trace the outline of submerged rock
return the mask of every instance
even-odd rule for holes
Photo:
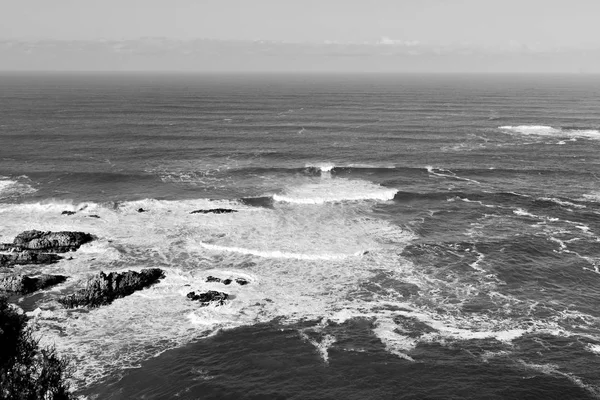
[[[63,215],[73,215],[77,213],[74,211],[64,211],[60,214]]]
[[[15,265],[40,264],[50,264],[58,262],[58,261],[63,258],[55,254],[38,253],[29,251],[24,251],[16,253],[0,254],[0,267],[9,267]]]
[[[59,284],[67,280],[67,276],[57,275],[52,275],[45,274],[37,276],[30,276],[24,275],[8,276],[0,279],[0,291],[14,292],[20,294],[27,294]]]
[[[0,244],[0,250],[21,251],[26,250],[40,252],[54,252],[59,253],[77,250],[80,246],[93,240],[92,235],[82,232],[75,232],[65,231],[57,232],[30,230],[17,235],[12,244]]]
[[[203,210],[203,209],[191,211],[190,214],[197,214],[201,213],[202,214],[206,214],[210,213],[219,214],[232,213],[237,212],[237,210],[221,208],[217,208],[213,209],[207,209]]]
[[[109,304],[116,299],[127,296],[137,291],[148,287],[157,282],[159,279],[164,278],[164,273],[161,269],[155,268],[150,269],[144,269],[139,272],[129,271],[121,273],[113,272],[106,274],[102,272],[94,276],[87,281],[86,288],[80,290],[73,294],[62,297],[58,301],[67,308],[71,308],[83,306],[92,307],[96,307]]]
[[[193,301],[199,301],[201,304],[201,306],[207,306],[212,303],[216,303],[218,305],[224,305],[229,296],[227,293],[215,291],[210,290],[206,292],[197,294],[194,292],[188,292],[187,297]]]
[[[250,284],[249,283],[246,279],[242,278],[236,278],[235,280],[238,284],[243,286],[244,285]]]

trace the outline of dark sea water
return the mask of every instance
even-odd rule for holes
[[[74,360],[76,393],[92,399],[590,399],[600,396],[600,76],[285,75],[0,74],[0,241],[7,242],[23,230],[82,230],[99,238],[54,266],[15,268],[19,271],[69,274],[71,279],[56,288],[19,300],[43,340]],[[160,283],[99,309],[66,311],[55,301],[59,295],[82,286],[82,280],[98,271],[137,270],[160,266],[167,275]],[[185,296],[191,291],[219,290],[231,295],[226,305],[202,307]],[[207,276],[247,279],[248,285],[206,282]],[[229,208],[239,211],[231,214],[190,214],[194,209]]]

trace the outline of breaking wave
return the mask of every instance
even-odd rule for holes
[[[595,129],[571,129],[555,128],[550,126],[538,125],[522,125],[518,126],[500,126],[498,129],[518,134],[555,137],[577,137],[595,139],[600,140],[600,131]]]
[[[7,179],[0,177],[0,199],[22,196],[23,195],[32,193],[37,190],[30,185],[15,180]]]
[[[322,180],[315,183],[307,184],[289,189],[282,194],[277,194],[273,195],[273,199],[278,202],[282,202],[300,204],[321,204],[333,202],[356,201],[368,200],[383,201],[392,200],[397,192],[397,189],[388,188],[364,181],[339,178]]]

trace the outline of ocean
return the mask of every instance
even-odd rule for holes
[[[28,229],[85,231],[98,238],[54,265],[14,267],[14,271],[68,274],[66,283],[17,300],[41,340],[72,360],[75,393],[87,399],[589,399],[600,397],[600,75],[430,75],[47,73],[1,73],[0,82],[0,242],[10,242],[19,233]],[[163,268],[166,277],[151,287],[99,308],[66,310],[56,301],[60,295],[81,287],[85,279],[96,272],[135,270],[152,267]],[[227,302],[203,307],[185,296],[189,291],[226,291]],[[245,278],[247,285],[206,281],[209,276],[225,279]],[[195,209],[235,209],[227,214],[191,214]]]

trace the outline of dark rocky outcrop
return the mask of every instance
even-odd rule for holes
[[[64,211],[60,214],[63,215],[70,215],[68,216],[73,215],[77,213],[74,211]]]
[[[231,279],[221,279],[213,276],[209,276],[206,278],[206,282],[211,282],[222,283],[226,285],[232,284],[233,280]],[[247,284],[249,283],[246,279],[242,278],[237,278],[236,277],[235,282],[242,286]]]
[[[77,250],[80,246],[93,240],[92,235],[82,232],[73,232],[65,231],[57,232],[30,230],[17,235],[12,244],[0,244],[0,251],[27,251],[60,253]]]
[[[138,208],[140,209],[137,209],[138,214],[139,213],[148,212],[148,210],[142,208]]]
[[[101,217],[95,214],[90,214],[92,215],[88,215],[88,217],[93,218],[99,218],[97,219],[101,218]]]
[[[67,280],[67,276],[57,275],[51,275],[43,274],[45,275],[34,276],[20,275],[12,276],[8,276],[0,279],[0,291],[12,292],[20,294],[27,294],[59,284]]]
[[[194,292],[188,292],[187,297],[193,301],[197,301],[200,302],[201,306],[207,306],[212,303],[216,303],[218,305],[224,305],[229,296],[227,293],[215,291],[210,290],[206,292],[197,294]]]
[[[150,269],[144,269],[139,272],[129,271],[121,273],[113,272],[106,274],[102,272],[94,276],[87,281],[86,288],[80,290],[73,294],[62,297],[58,301],[67,308],[82,307],[80,306],[94,307],[109,304],[116,299],[127,296],[137,291],[148,287],[157,282],[159,279],[164,278],[164,273],[161,269],[155,268]]]
[[[191,211],[190,214],[206,214],[210,213],[219,214],[232,213],[237,212],[237,210],[221,208],[217,208],[213,209],[207,209],[203,210],[203,209]]]
[[[9,267],[15,265],[40,264],[50,264],[58,262],[58,261],[63,258],[55,254],[38,253],[29,251],[24,251],[20,252],[17,252],[5,254],[0,254],[0,267]]]
[[[243,278],[237,278],[236,277],[235,282],[242,286],[250,283],[245,279]]]

